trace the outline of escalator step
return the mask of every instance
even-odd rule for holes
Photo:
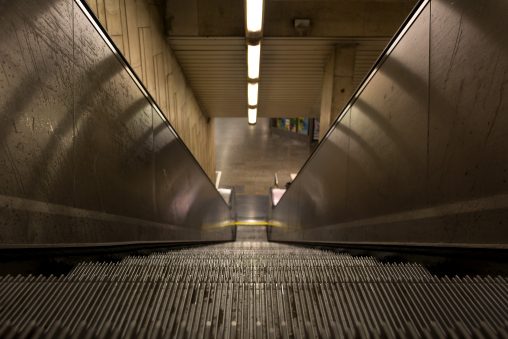
[[[70,273],[60,276],[5,276],[0,278],[0,338],[290,338],[508,338],[508,280],[502,277],[436,277],[419,264],[398,264],[382,263],[371,257],[355,257],[343,252],[263,242],[245,242],[232,243],[174,250],[145,256],[132,256],[115,263],[84,262],[78,265]]]

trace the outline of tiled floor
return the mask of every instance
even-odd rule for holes
[[[289,174],[297,172],[310,154],[310,145],[304,141],[291,138],[279,133],[271,133],[268,118],[259,118],[256,126],[249,126],[246,118],[216,118],[215,124],[216,156],[216,167],[218,171],[222,171],[221,187],[237,186],[237,194],[267,194],[269,187],[273,185],[274,173],[278,173],[280,185],[284,185],[290,179]]]

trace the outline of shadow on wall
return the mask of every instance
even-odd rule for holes
[[[426,165],[422,160],[417,157],[411,147],[406,141],[405,139],[397,129],[393,127],[391,121],[389,120],[380,112],[360,98],[355,101],[352,110],[355,114],[357,108],[358,113],[362,113],[378,126],[379,129],[392,141],[389,143],[397,148],[402,156],[407,160],[407,164],[416,169]],[[358,143],[369,153],[373,153],[372,150],[365,146],[365,142]],[[379,161],[380,157],[373,157],[373,159]],[[359,140],[357,133],[355,140]]]
[[[508,165],[506,135],[508,128],[507,102],[508,90],[508,37],[503,30],[508,3],[504,1],[465,1],[431,0],[381,65],[342,120],[322,143],[273,212],[273,219],[288,228],[272,228],[272,240],[283,240],[422,243],[448,243],[458,245],[490,246],[497,243],[506,246],[508,234],[504,225],[508,217]]]
[[[216,227],[230,220],[230,210],[191,154],[152,107],[114,52],[108,46],[76,3],[66,0],[33,2],[29,0],[0,3],[1,12],[0,49],[0,146],[0,243],[31,244],[182,240],[232,240],[232,230]]]
[[[99,95],[102,86],[123,70],[116,57],[112,55],[103,60],[92,69],[85,72],[81,77],[77,79],[77,83],[89,85],[78,92],[74,94],[75,102],[71,108],[63,114],[56,127],[52,129],[52,136],[42,150],[38,156],[39,160],[33,166],[33,170],[26,186],[33,190],[26,196],[32,198],[41,198],[41,192],[48,193],[51,198],[52,188],[61,186],[54,182],[41,180],[40,173],[54,173],[54,180],[64,177],[63,173],[73,172],[73,163],[74,141],[82,138],[93,139],[93,121],[88,115],[98,114],[102,113],[101,108],[110,104],[111,99],[104,95]],[[69,144],[64,146],[65,150],[61,154],[54,151],[62,147],[62,140],[74,140]],[[96,198],[100,203],[99,210],[105,210],[101,200],[101,195],[97,194]]]

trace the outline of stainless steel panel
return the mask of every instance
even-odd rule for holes
[[[483,197],[508,191],[508,143],[506,138],[508,130],[508,37],[506,33],[506,16],[508,5],[507,1],[482,1],[466,0],[458,2],[441,0],[432,2],[431,51],[430,77],[432,81],[430,103],[429,185],[433,193],[429,199],[434,203],[467,200],[473,198]]]
[[[508,217],[506,205],[497,203],[508,191],[508,105],[508,37],[506,33],[506,16],[508,5],[507,1],[488,1],[480,2],[469,0],[457,2],[438,0],[432,2],[431,48],[430,53],[430,77],[432,85],[430,89],[429,170],[429,200],[432,205],[456,202],[458,211],[466,210],[472,199],[480,201],[476,212],[460,214],[457,218],[446,218],[441,223],[442,227],[448,229],[448,238],[454,241],[466,241],[470,238],[481,237],[492,243],[506,243],[508,239],[506,224]]]
[[[152,220],[154,211],[152,158],[152,107],[125,71],[123,66],[102,39],[83,13],[79,9],[75,13],[75,26],[81,29],[75,37],[74,52],[75,57],[74,80],[75,89],[74,98],[74,127],[75,139],[74,148],[76,204],[82,208],[104,211],[110,213]]]
[[[268,220],[268,213],[270,205],[270,201],[268,195],[237,195],[235,198],[235,205],[236,221],[247,221],[251,220],[266,221]]]
[[[154,143],[155,177],[156,214],[161,221],[170,221],[177,225],[183,225],[187,228],[178,233],[178,238],[187,240],[198,239],[202,236],[204,240],[231,239],[233,229],[222,224],[230,220],[230,211],[223,199],[194,160],[190,158],[189,152],[184,148],[182,144],[167,127],[160,117],[154,114]]]
[[[424,206],[426,202],[425,191],[427,143],[428,79],[429,19],[430,12],[428,7],[422,13],[394,49],[353,105],[351,109],[351,120],[347,182],[350,188],[347,197],[347,216],[340,221],[377,216]]]
[[[458,2],[434,0],[421,12],[353,103],[351,110],[321,145],[272,213],[274,225],[271,231],[271,240],[290,240],[381,243],[447,243],[456,245],[507,246],[508,232],[504,225],[508,219],[507,175],[508,157],[506,135],[508,128],[506,89],[508,70],[508,39],[503,31],[507,4],[502,1],[475,2],[469,1]],[[330,145],[337,130],[347,131],[348,137],[334,150]],[[347,175],[342,177],[343,167],[335,163],[334,158],[343,158],[344,148],[347,155]],[[346,194],[345,209],[341,209],[344,189]],[[311,196],[318,197],[313,204],[307,202]]]
[[[340,128],[335,128],[328,137],[326,142],[321,144],[317,151],[295,179],[288,190],[281,199],[276,208],[272,210],[272,219],[283,224],[283,227],[275,227],[271,229],[273,239],[296,240],[303,238],[304,231],[332,223],[336,220],[344,218],[346,214],[346,196],[348,189],[347,179],[350,120],[350,116],[348,112],[341,121]]]
[[[0,24],[0,150],[0,194],[61,203],[72,199],[72,164],[64,160],[68,151],[72,149],[72,129],[70,133],[58,127],[62,121],[70,118],[72,128],[72,60],[73,53],[72,38],[72,3],[68,1],[55,0],[51,1],[1,1],[0,6],[1,19]]]
[[[227,240],[232,238],[233,230],[224,226],[230,219],[230,210],[185,146],[173,133],[128,73],[118,56],[113,52],[75,2],[50,0],[36,2],[25,0],[13,2],[0,2],[0,41],[0,108],[0,244],[35,244],[191,240]]]

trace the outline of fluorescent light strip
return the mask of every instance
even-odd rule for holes
[[[257,106],[258,100],[258,83],[248,83],[248,105],[251,106]]]
[[[247,22],[247,32],[260,32],[262,28],[263,16],[263,0],[246,0]]]
[[[259,78],[260,62],[260,53],[261,43],[256,44],[258,45],[247,45],[248,59],[247,61],[248,65],[248,77],[251,79],[255,79]]]
[[[256,124],[257,118],[257,108],[249,108],[248,111],[248,123],[251,124]]]

